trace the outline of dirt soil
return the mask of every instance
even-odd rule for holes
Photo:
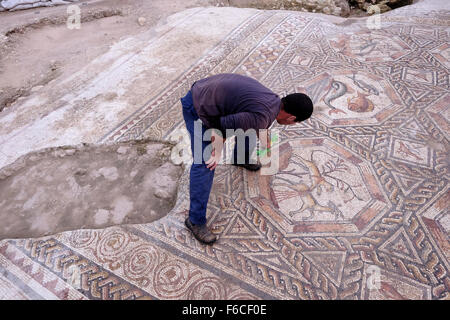
[[[104,228],[112,225],[149,223],[166,215],[175,205],[178,182],[183,170],[168,160],[173,146],[163,143],[154,143],[143,140],[109,145],[86,145],[51,148],[27,154],[12,164],[0,170],[0,239],[11,238],[37,237],[69,230]]]
[[[10,12],[0,12],[0,111],[34,91],[43,90],[54,79],[61,81],[78,71],[94,59],[108,51],[111,46],[122,38],[135,36],[155,26],[163,24],[168,16],[188,8],[203,6],[214,5],[214,1],[204,0],[154,0],[150,1],[140,0],[92,0],[77,3],[81,10],[81,29],[69,29],[66,24],[68,17],[67,6],[46,7]]]

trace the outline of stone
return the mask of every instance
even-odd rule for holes
[[[142,17],[139,17],[138,19],[138,23],[140,26],[144,26],[146,23],[146,18]]]
[[[82,176],[87,174],[88,172],[88,170],[84,168],[79,168],[73,173],[76,175]]]
[[[129,152],[129,147],[125,146],[121,146],[117,149],[117,153],[121,154],[125,154]]]
[[[7,37],[3,34],[0,33],[0,43],[1,45],[5,45],[8,39],[8,37]],[[0,10],[1,12],[1,8],[0,6]]]
[[[36,92],[43,88],[45,86],[41,85],[36,85],[38,86],[34,86],[31,90],[31,92]]]
[[[98,170],[101,175],[106,179],[110,181],[116,181],[119,176],[118,169],[115,167],[104,167]]]
[[[335,0],[336,8],[332,10],[334,15],[339,15],[343,17],[348,17],[350,14],[350,6],[348,1],[346,0]],[[341,10],[338,10],[339,9]]]
[[[168,199],[170,197],[170,193],[166,190],[161,188],[159,188],[155,190],[154,193],[155,196],[162,199]]]
[[[380,10],[379,13],[383,13],[396,8],[403,6],[412,4],[413,0],[356,0],[356,2],[359,8],[363,10],[368,11],[371,6],[374,5],[378,6],[379,10]],[[370,14],[377,13],[378,9],[376,12],[373,8],[370,10]]]
[[[76,152],[76,150],[74,149],[69,149],[65,151],[66,155],[69,155],[70,156],[75,154]]]

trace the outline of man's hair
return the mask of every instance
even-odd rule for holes
[[[290,114],[296,116],[295,122],[299,122],[308,119],[312,115],[313,109],[313,104],[310,98],[306,94],[300,93],[292,93],[281,99],[284,107],[285,111]]]

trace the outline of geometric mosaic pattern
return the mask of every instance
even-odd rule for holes
[[[308,121],[289,127],[274,125],[280,132],[280,167],[277,175],[267,176],[224,165],[217,168],[208,208],[208,222],[219,236],[219,240],[213,247],[201,245],[183,225],[188,206],[188,167],[182,177],[177,204],[168,216],[151,224],[68,232],[42,239],[0,241],[1,297],[37,298],[36,288],[45,288],[46,298],[83,299],[450,299],[450,243],[448,138],[450,123],[450,46],[450,12],[426,13],[405,7],[382,16],[382,29],[368,30],[363,21],[349,26],[338,25],[297,12],[261,11],[245,21],[166,89],[104,137],[102,141],[121,141],[146,137],[168,140],[175,131],[184,127],[179,100],[196,80],[216,73],[233,72],[254,77],[280,95],[293,92],[307,92],[313,99],[317,110]],[[378,286],[369,286],[374,273],[378,274]],[[31,278],[28,282],[16,281],[22,277]]]

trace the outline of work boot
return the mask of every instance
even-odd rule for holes
[[[261,164],[234,164],[233,162],[233,165],[242,167],[250,171],[256,171],[260,170],[261,166]]]
[[[196,225],[191,222],[189,218],[188,217],[185,221],[185,223],[186,227],[191,231],[196,239],[202,243],[209,245],[213,244],[217,239],[215,235],[210,231],[206,224],[200,225]]]

